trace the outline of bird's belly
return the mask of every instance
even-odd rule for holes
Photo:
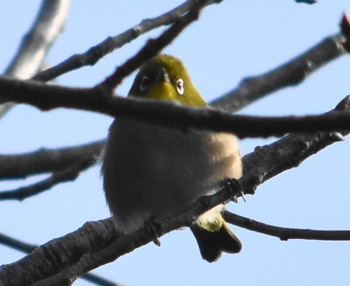
[[[115,218],[120,229],[127,233],[134,231],[142,225],[144,221],[152,217],[159,218],[170,216],[178,213],[184,210],[194,203],[199,197],[217,190],[219,181],[226,177],[240,178],[241,174],[241,165],[238,150],[233,137],[226,134],[216,134],[193,131],[185,133],[178,130],[164,128],[134,121],[121,121],[112,131],[118,132],[115,142],[109,142],[111,148],[108,152],[111,158],[105,158],[104,169],[106,195]],[[110,167],[115,171],[112,175],[107,171]],[[113,186],[113,190],[107,190],[106,185]]]

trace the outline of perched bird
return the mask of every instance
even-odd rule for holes
[[[242,174],[242,165],[238,145],[233,135],[222,133],[195,130],[191,129],[186,132],[132,119],[118,118],[112,123],[105,149],[102,170],[106,198],[115,221],[117,229],[125,234],[129,234],[143,226],[147,220],[168,217],[179,213],[193,204],[199,197],[215,193],[219,188],[219,183],[225,178],[240,178]],[[129,92],[129,96],[175,101],[187,106],[206,108],[207,104],[202,98],[194,86],[186,69],[180,60],[172,56],[166,55],[158,55],[142,66]],[[202,258],[210,262],[216,261],[220,256],[222,252],[235,253],[239,252],[242,246],[239,240],[229,228],[221,215],[222,205],[212,209],[200,216],[191,228],[199,246]]]

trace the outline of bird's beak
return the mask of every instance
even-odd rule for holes
[[[162,67],[159,71],[156,77],[156,81],[154,82],[160,82],[165,81],[170,82],[169,74],[168,73],[166,69]]]

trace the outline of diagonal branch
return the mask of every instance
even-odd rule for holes
[[[274,69],[258,76],[248,77],[242,80],[238,87],[215,99],[212,103],[213,106],[232,112],[239,110],[251,103],[269,94],[285,87],[297,85],[301,83],[314,72],[326,64],[338,58],[346,53],[343,45],[345,42],[345,37],[341,34],[336,34],[325,39],[315,46],[301,55]]]
[[[124,64],[116,69],[114,73],[108,77],[100,84],[95,88],[100,88],[104,89],[111,90],[115,89],[122,81],[125,77],[129,75],[138,68],[141,64],[155,56],[164,48],[168,45],[190,24],[194,21],[198,19],[201,9],[208,4],[208,0],[197,0],[194,4],[185,15],[177,19],[173,25],[161,34],[158,38],[154,39],[150,39],[147,43],[136,55],[131,58]],[[223,0],[219,0],[215,2],[220,2]]]
[[[51,45],[55,40],[62,29],[66,19],[70,5],[71,0],[45,0],[42,5],[36,20],[27,35],[24,37],[15,57],[7,69],[5,73],[7,76],[19,78],[28,78],[34,75],[39,69]],[[0,106],[0,117],[4,115],[13,105],[11,102]],[[4,103],[1,100],[0,103]]]
[[[298,166],[307,158],[318,152],[328,146],[336,142],[342,141],[346,135],[350,134],[350,128],[340,132],[322,132],[306,134],[291,134],[269,145],[255,148],[255,152],[246,155],[243,160],[244,170],[250,170],[240,181],[240,182],[245,194],[254,194],[257,187],[264,182],[284,171]],[[347,96],[337,105],[334,111],[330,111],[329,113],[341,111],[350,111],[350,96]]]
[[[169,25],[175,22],[180,17],[187,13],[194,5],[195,1],[189,0],[177,7],[155,18],[145,20],[126,31],[116,36],[108,38],[95,46],[90,48],[85,53],[74,55],[57,65],[36,75],[33,79],[46,82],[64,74],[88,65],[93,65],[105,56],[142,35],[152,30],[165,25]],[[218,2],[213,0],[205,2],[208,5]]]
[[[0,271],[0,285],[2,281],[7,286],[27,284],[30,285],[42,280],[42,283],[38,283],[35,285],[70,285],[76,278],[84,273],[89,269],[93,269],[100,265],[110,262],[122,255],[153,240],[155,229],[159,236],[181,227],[191,225],[195,217],[217,204],[230,198],[232,194],[237,193],[234,188],[224,189],[215,195],[210,197],[203,197],[192,207],[185,212],[176,216],[155,222],[153,230],[147,226],[130,235],[117,234],[111,219],[95,222],[86,223],[82,228],[77,231],[60,238],[54,240],[36,249],[30,254],[19,261],[15,263],[3,266]],[[57,274],[55,282],[43,280]]]
[[[113,224],[111,221],[106,220],[87,224],[76,232],[76,237],[73,233],[67,235],[61,239],[55,239],[48,243],[37,248],[25,257],[16,263],[5,265],[0,269],[0,285],[31,285],[35,282],[41,280],[48,275],[52,275],[64,267],[68,267],[72,263],[76,262],[84,254],[94,249],[97,251],[109,244],[114,240],[116,236]]]
[[[4,245],[8,246],[17,250],[25,253],[29,253],[31,252],[39,246],[30,244],[27,243],[13,238],[4,234],[0,233],[0,243]],[[119,284],[110,281],[98,275],[90,273],[86,273],[88,274],[84,274],[81,278],[91,282],[95,284],[95,285],[106,286],[118,286]]]

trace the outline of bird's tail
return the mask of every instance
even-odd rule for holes
[[[201,255],[203,259],[209,262],[213,262],[219,259],[222,253],[222,252],[233,253],[237,253],[241,251],[242,245],[239,239],[230,229],[221,216],[222,222],[220,228],[215,230],[209,230],[208,228],[204,228],[199,224],[194,224],[191,229],[197,241],[200,251]]]

